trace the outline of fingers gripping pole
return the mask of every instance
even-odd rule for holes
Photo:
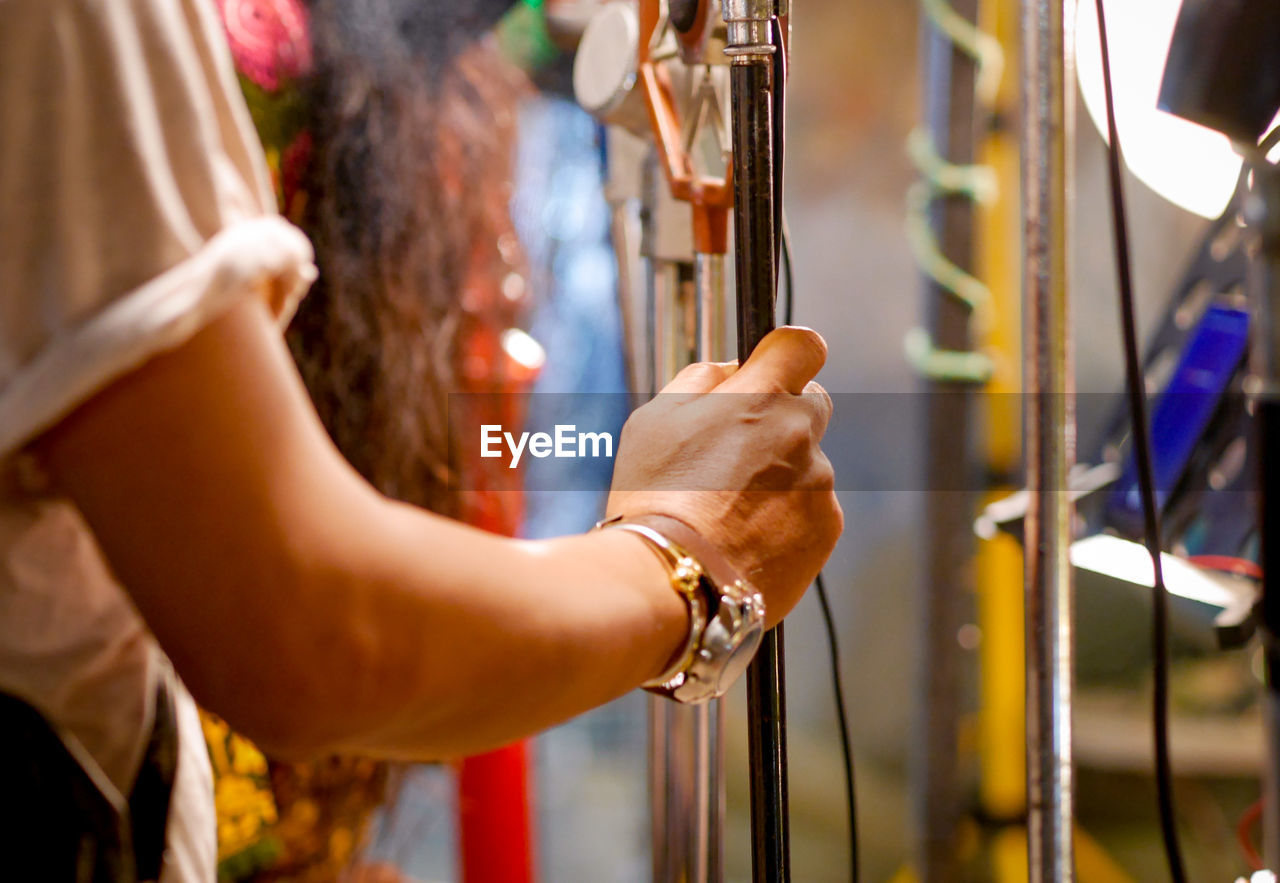
[[[732,118],[735,258],[737,282],[737,322],[739,359],[744,360],[765,335],[773,329],[777,278],[778,219],[776,149],[779,144],[774,105],[780,100],[777,56],[784,48],[773,40],[779,12],[775,0],[722,0],[723,17],[728,28],[727,55],[731,56],[731,114]],[[749,753],[750,757],[753,879],[758,883],[789,881],[789,844],[787,795],[783,629],[780,625],[766,635],[748,673]]]

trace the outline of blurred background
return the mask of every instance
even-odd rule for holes
[[[899,0],[795,0],[789,101],[786,207],[795,251],[796,321],[820,330],[830,344],[830,359],[819,379],[831,393],[913,394],[922,384],[903,356],[903,338],[926,314],[921,277],[905,237],[907,191],[917,174],[906,152],[907,135],[922,119],[921,23],[917,5]],[[907,881],[917,823],[910,791],[910,751],[918,741],[916,690],[920,674],[921,528],[927,506],[947,505],[946,495],[923,493],[920,433],[888,433],[881,427],[837,420],[824,446],[840,475],[891,475],[874,490],[842,490],[847,531],[826,571],[836,616],[855,753],[864,880]],[[623,384],[602,169],[601,128],[567,96],[563,70],[542,75],[543,90],[524,106],[514,215],[535,269],[533,334],[549,352],[540,391],[614,392]],[[1082,849],[1081,879],[1091,883],[1164,879],[1151,774],[1149,612],[1144,596],[1082,593],[1079,599],[1077,746],[1079,824],[1089,837]],[[536,739],[534,786],[539,870],[546,881],[649,880],[644,697],[637,693]],[[1236,840],[1237,822],[1256,798],[1261,739],[1252,702],[1257,687],[1251,651],[1210,652],[1188,640],[1175,657],[1173,752],[1182,825],[1193,879],[1231,880],[1248,869]],[[825,633],[812,595],[788,621],[787,658],[794,880],[848,880],[842,772]],[[1100,397],[1081,425],[1082,451],[1120,395],[1122,367],[1103,141],[1079,108],[1073,302],[1079,390]],[[996,114],[980,130],[983,154],[995,163],[1003,187],[979,225],[979,269],[1006,308],[1018,301],[1017,84],[1014,2],[984,3],[983,23],[1004,42],[1008,64]],[[1145,331],[1160,317],[1208,224],[1128,178],[1139,316]],[[1015,879],[994,869],[995,841],[1017,819],[981,818],[978,746],[981,726],[977,663],[987,642],[974,610],[958,632],[963,810],[962,863],[968,880]],[[418,825],[404,820],[414,801],[404,801],[374,844],[422,879],[454,879],[447,770],[417,770],[424,799]],[[727,879],[749,880],[745,705],[740,689],[729,697]],[[557,493],[553,460],[531,466],[527,534],[540,537],[585,529],[597,516],[599,495]],[[1014,350],[997,366],[1006,388],[1016,390],[1021,365]],[[999,537],[1004,573],[1019,574],[1014,542]],[[1018,316],[1007,309],[999,318],[1008,339],[1017,340]],[[1015,423],[997,443],[1020,452]]]

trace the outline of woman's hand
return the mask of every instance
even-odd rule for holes
[[[794,607],[832,550],[843,528],[843,517],[834,492],[833,470],[819,446],[833,408],[826,391],[812,379],[825,362],[827,347],[816,331],[786,326],[767,335],[741,369],[734,364],[700,363],[685,368],[654,400],[637,410],[622,431],[607,515],[665,514],[684,522],[718,551],[765,595],[769,626],[774,624]]]

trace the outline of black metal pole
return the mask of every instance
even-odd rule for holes
[[[924,380],[923,486],[928,493],[924,496],[922,565],[918,583],[920,647],[912,759],[917,868],[924,883],[945,883],[960,877],[958,833],[966,807],[959,760],[959,723],[962,712],[964,653],[956,637],[972,606],[974,540],[971,526],[976,513],[976,477],[971,434],[974,394],[969,384],[941,379]],[[921,24],[921,45],[924,61],[924,129],[940,157],[959,166],[975,161],[975,61],[926,16]],[[966,194],[939,194],[931,204],[929,226],[941,254],[961,270],[973,272],[974,203]],[[971,308],[927,275],[922,282],[924,322],[935,348],[960,352],[973,348]],[[970,21],[977,19],[979,0],[952,0],[955,13]]]
[[[737,323],[739,360],[745,360],[761,339],[775,328],[778,239],[775,156],[775,53],[783,50],[773,42],[775,21],[767,4],[747,2],[725,3],[730,32],[733,157],[735,262],[737,285]],[[790,879],[783,647],[783,630],[781,624],[766,634],[747,674],[750,761],[753,879],[757,883],[784,883]]]
[[[775,228],[772,101],[773,71],[769,56],[752,57],[753,64],[735,64],[731,70],[731,113],[733,121],[735,262],[737,278],[737,326],[739,359],[746,359],[762,338],[775,328],[774,308],[776,295]],[[783,645],[783,629],[780,624],[766,635],[748,673],[749,750],[751,773],[751,806],[753,850],[753,879],[759,883],[789,880],[789,849]]]
[[[1261,543],[1260,547],[1263,572],[1260,632],[1264,649],[1265,681],[1263,704],[1265,761],[1263,798],[1264,814],[1262,839],[1265,867],[1274,870],[1280,866],[1280,812],[1276,809],[1280,798],[1280,637],[1280,580],[1275,573],[1280,570],[1280,458],[1275,454],[1280,448],[1280,395],[1272,390],[1259,394],[1254,403],[1255,436],[1259,446],[1260,475],[1259,494]]]
[[[1253,400],[1255,429],[1261,470],[1258,492],[1263,579],[1259,629],[1263,642],[1265,666],[1264,720],[1265,744],[1263,848],[1266,868],[1280,868],[1280,458],[1276,454],[1280,447],[1280,169],[1261,158],[1254,162],[1251,198],[1246,204],[1246,213],[1256,239],[1248,275],[1255,313],[1252,362],[1255,385]]]

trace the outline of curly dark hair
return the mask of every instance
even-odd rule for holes
[[[314,244],[319,276],[287,331],[287,340],[318,413],[341,453],[383,494],[456,518],[469,514],[457,471],[465,466],[449,424],[448,394],[492,388],[502,377],[470,344],[478,332],[515,326],[519,307],[508,278],[524,269],[509,210],[518,97],[524,89],[524,77],[464,20],[460,9],[492,7],[496,0],[318,0],[309,8],[315,67],[307,85],[308,128],[312,139],[301,222]],[[342,757],[309,764],[271,763],[271,779],[281,818],[274,831],[283,849],[273,867],[254,876],[255,883],[334,880],[359,852],[374,808],[395,799],[397,772],[387,764]],[[443,28],[438,15],[452,2],[453,7]]]
[[[466,28],[437,26],[435,4],[421,0],[318,0],[311,8],[315,63],[310,104],[315,147],[304,224],[316,248],[319,278],[288,331],[288,341],[320,415],[339,449],[372,484],[388,495],[450,516],[459,516],[456,446],[448,431],[448,394],[463,388],[460,341],[474,322],[516,322],[516,305],[494,294],[522,260],[509,213],[517,99],[523,88],[523,76],[500,56],[491,39],[478,39]]]

